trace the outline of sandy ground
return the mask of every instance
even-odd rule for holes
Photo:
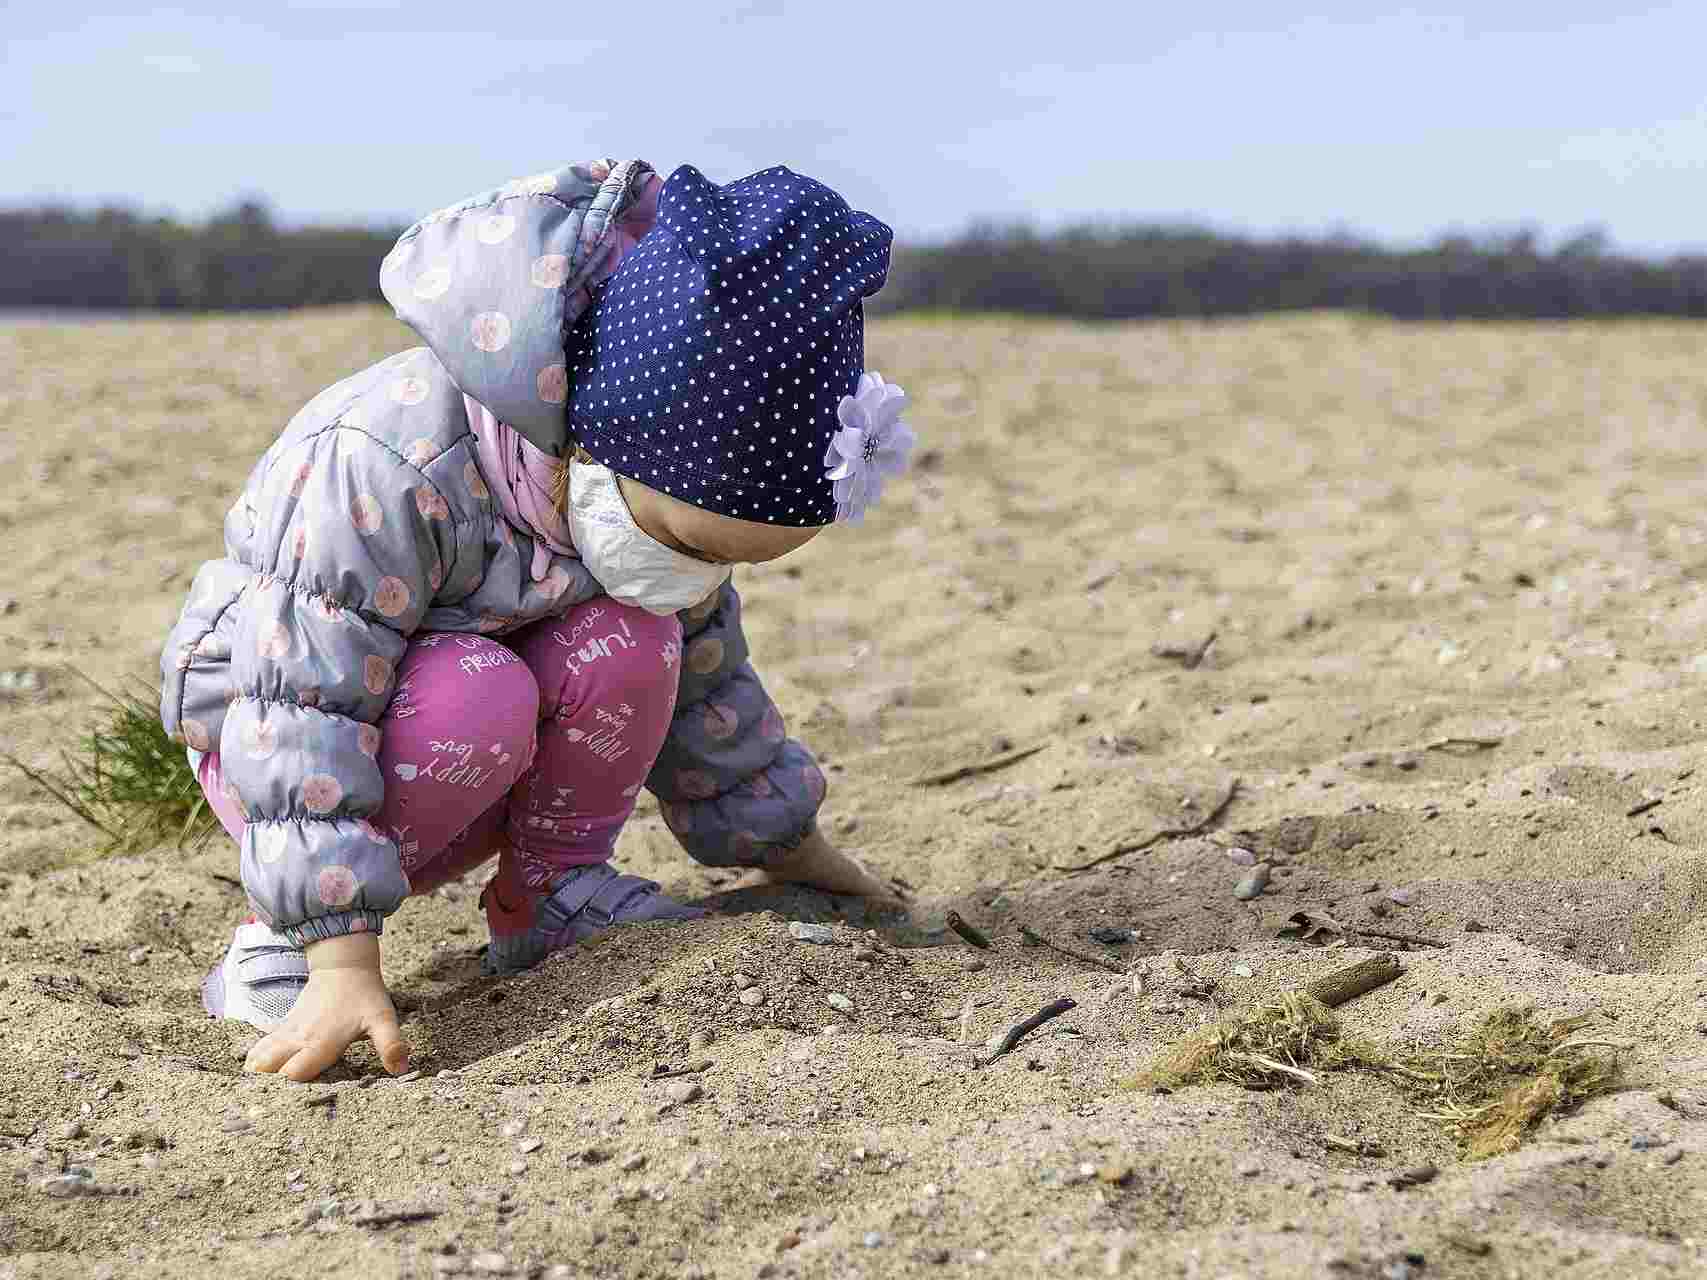
[[[796,730],[830,761],[829,830],[917,896],[910,922],[869,919],[855,902],[738,887],[679,854],[648,804],[624,836],[620,862],[721,910],[703,925],[627,931],[507,983],[480,979],[475,879],[406,905],[387,932],[384,959],[423,1073],[375,1082],[365,1048],[316,1087],[240,1075],[246,1029],[204,1018],[194,989],[225,944],[239,899],[229,847],[100,860],[85,830],[14,772],[0,781],[0,1275],[645,1276],[1648,1277],[1707,1269],[1707,800],[1701,757],[1707,526],[1699,467],[1707,400],[1707,328],[1680,325],[1415,327],[1321,316],[1114,327],[893,319],[873,326],[870,361],[913,392],[923,464],[868,523],[742,577],[756,660]],[[408,340],[385,313],[347,309],[273,317],[0,328],[0,668],[40,676],[0,681],[0,739],[40,764],[87,723],[95,701],[64,664],[110,683],[153,675],[158,645],[252,458],[312,392]],[[1432,1046],[1503,1001],[1594,1017],[1594,1034],[1627,1044],[1625,1089],[1541,1130],[1518,1155],[1472,1164],[1389,1083],[1356,1074],[1271,1093],[1210,1086],[1163,1095],[1125,1087],[1133,1070],[1211,1016],[1371,954],[1276,939],[1298,908],[1447,944],[1403,951],[1404,977],[1344,1008],[1351,1029],[1381,1041]],[[1061,996],[1080,1004],[992,1065],[974,1065],[985,1039]],[[1019,924],[1120,967],[1143,961],[1147,984],[1016,941]],[[64,1161],[88,1165],[104,1195],[57,1199],[41,1188]],[[1201,824],[1236,778],[1237,794],[1208,829],[1072,871],[1153,834]],[[1266,895],[1238,900],[1238,848],[1273,864]],[[918,778],[1042,746],[1010,767],[934,787]],[[997,940],[978,955],[942,927],[952,907]],[[832,946],[792,939],[792,920],[830,922]],[[1441,1175],[1397,1190],[1392,1175],[1429,1162]],[[709,1061],[701,1073],[653,1082],[653,1068]],[[1323,1137],[1368,1141],[1381,1155],[1346,1154]],[[1201,665],[1169,657],[1216,633]],[[1125,945],[1093,940],[1099,927],[1136,931]]]

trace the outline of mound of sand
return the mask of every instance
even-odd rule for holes
[[[411,1081],[376,1079],[365,1047],[315,1087],[240,1074],[246,1031],[202,1016],[195,985],[224,947],[239,899],[229,848],[98,859],[87,831],[17,773],[0,773],[0,1275],[370,1275],[1566,1277],[1698,1275],[1707,1262],[1707,780],[1699,775],[1707,542],[1697,470],[1707,393],[1707,331],[1682,324],[1414,327],[1328,316],[1096,328],[990,320],[874,324],[871,361],[911,391],[924,456],[872,521],[742,576],[753,651],[781,707],[829,764],[833,837],[915,891],[911,920],[872,918],[857,903],[747,886],[687,861],[648,806],[624,835],[620,862],[716,909],[706,923],[625,931],[507,982],[479,978],[475,879],[409,904],[388,929],[384,957],[421,1069]],[[0,329],[3,388],[0,737],[28,762],[49,765],[94,706],[65,663],[108,683],[152,675],[159,643],[245,472],[290,412],[328,381],[408,341],[386,314],[361,308],[265,317]],[[1624,1047],[1621,1089],[1542,1125],[1516,1154],[1475,1162],[1391,1080],[1353,1071],[1295,1088],[1127,1088],[1140,1067],[1225,1012],[1292,989],[1382,949],[1399,952],[1404,976],[1340,1009],[1348,1034],[1393,1047],[1440,1048],[1496,1006],[1523,1003]],[[1063,997],[1078,1005],[985,1066],[989,1037]],[[1280,934],[1300,910],[1332,919],[1325,947]],[[953,909],[994,940],[976,953],[944,925]],[[797,940],[789,921],[830,923],[828,946]],[[1258,897],[1234,896],[1259,860],[1271,875]],[[1021,944],[1020,926],[1087,957]]]

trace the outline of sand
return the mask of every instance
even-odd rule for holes
[[[13,771],[0,783],[0,1275],[688,1276],[1639,1277],[1701,1274],[1707,1252],[1707,772],[1700,773],[1707,533],[1697,466],[1707,407],[1707,329],[1683,324],[1418,326],[1331,315],[1100,328],[991,319],[885,319],[871,327],[871,363],[910,389],[924,456],[868,523],[740,576],[755,659],[794,729],[829,760],[833,838],[915,892],[906,922],[812,893],[747,888],[677,852],[649,801],[623,837],[619,862],[717,910],[704,924],[625,931],[505,983],[479,977],[478,876],[404,907],[386,933],[385,968],[417,1050],[418,1079],[377,1081],[365,1047],[314,1087],[239,1073],[249,1030],[203,1016],[195,985],[224,947],[240,901],[228,845],[101,859],[90,832]],[[291,412],[320,387],[408,340],[384,312],[357,307],[288,315],[0,329],[0,668],[40,674],[0,690],[0,740],[40,765],[90,721],[96,698],[64,665],[109,683],[152,678],[159,644],[249,465]],[[1593,1034],[1625,1045],[1623,1089],[1541,1128],[1518,1154],[1475,1163],[1392,1082],[1353,1073],[1295,1089],[1128,1089],[1142,1064],[1221,1011],[1319,977],[1384,945],[1400,955],[1404,976],[1342,1009],[1349,1030],[1385,1044],[1433,1047],[1504,1001],[1593,1018]],[[1299,909],[1446,944],[1415,949],[1356,934],[1324,949],[1276,936]],[[984,1040],[1063,996],[1079,1005],[983,1067]],[[1146,979],[1019,943],[1019,925]],[[916,780],[1042,746],[1004,768],[938,786]],[[65,1162],[87,1166],[99,1195],[49,1195]],[[1242,849],[1272,865],[1266,893],[1241,901]],[[995,940],[978,954],[943,927],[953,908]],[[789,921],[829,923],[830,946],[794,940]],[[1396,1188],[1395,1175],[1427,1163],[1437,1178]]]

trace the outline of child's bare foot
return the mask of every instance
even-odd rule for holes
[[[750,883],[763,884],[801,883],[834,894],[863,897],[883,906],[904,908],[904,904],[895,891],[855,859],[831,846],[816,828],[795,849],[768,863]]]

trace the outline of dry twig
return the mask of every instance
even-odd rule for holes
[[[1201,834],[1218,823],[1235,797],[1242,781],[1235,775],[1229,781],[1225,792],[1213,808],[1204,818],[1188,827],[1164,829],[1153,833],[1140,840],[1119,844],[1108,852],[1085,862],[1062,868],[1068,874],[1077,874],[1131,853],[1142,851],[1166,840],[1188,837]]]
[[[995,772],[1024,760],[1046,749],[1049,744],[1043,743],[1034,746],[1006,753],[984,762],[964,766],[915,779],[912,785],[922,787],[946,785],[969,778]]]

